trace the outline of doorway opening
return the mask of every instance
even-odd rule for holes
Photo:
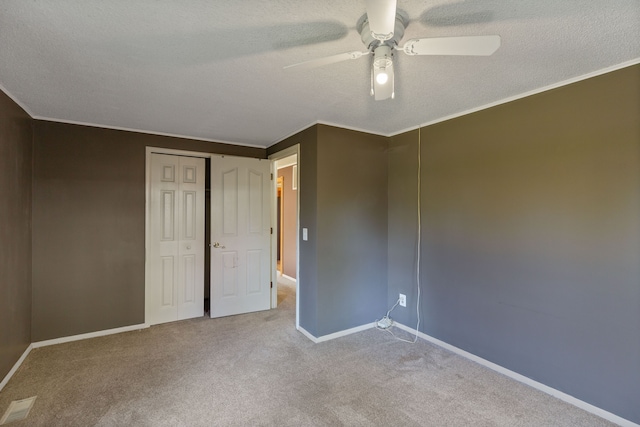
[[[272,160],[205,153],[153,147],[146,147],[145,231],[145,323],[150,325],[175,320],[173,315],[164,317],[156,316],[158,310],[172,313],[179,299],[185,295],[194,296],[192,306],[197,306],[199,313],[187,315],[195,318],[207,314],[212,318],[273,308],[277,307],[277,277],[275,259],[275,240],[269,226],[275,229],[275,204],[271,202],[271,185],[275,199],[275,181],[268,176],[277,173]],[[197,206],[205,208],[203,225],[192,230],[191,213]],[[204,181],[204,186],[196,191],[186,186],[194,184],[195,170],[204,172],[197,182]],[[177,253],[159,253],[159,246],[178,246]],[[163,155],[167,163],[154,168],[152,158]],[[192,286],[179,288],[178,278],[188,278]],[[179,158],[197,161],[197,165],[184,164]],[[185,252],[197,248],[203,252],[186,259],[193,254]],[[187,218],[186,225],[173,221],[179,217]],[[190,241],[176,237],[184,233]],[[173,181],[175,188],[163,188]],[[195,261],[201,257],[205,259],[204,264]],[[296,327],[299,315],[296,308]],[[197,236],[197,244],[190,235]],[[295,270],[298,264],[296,251]]]
[[[277,263],[276,268],[279,273],[283,275],[283,268],[284,248],[283,244],[284,238],[284,196],[283,192],[284,176],[277,176],[276,201],[276,210],[277,208],[276,218],[277,230],[276,228]]]
[[[210,314],[210,294],[211,272],[211,190],[211,158],[207,157],[205,160],[206,165],[205,196],[205,254],[204,283],[204,315],[209,318]]]
[[[272,172],[274,177],[273,181],[272,204],[273,231],[272,248],[273,289],[272,296],[272,307],[275,308],[280,303],[278,293],[282,299],[284,292],[278,292],[279,285],[281,290],[288,289],[296,293],[296,329],[299,325],[299,246],[298,224],[299,220],[298,163],[298,146],[296,145],[273,155],[269,157],[273,161]]]

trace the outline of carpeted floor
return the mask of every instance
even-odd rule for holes
[[[155,326],[145,330],[34,349],[0,395],[0,415],[4,412],[11,401],[37,395],[37,400],[27,419],[9,425],[16,426],[341,426],[608,426],[613,424],[421,340],[414,345],[395,341],[389,334],[373,329],[315,345],[295,329],[295,288],[279,286],[280,307],[276,310],[218,319],[202,318]]]

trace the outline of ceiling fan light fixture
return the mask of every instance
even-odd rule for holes
[[[390,46],[386,45],[381,45],[374,49],[374,58],[373,63],[374,69],[383,70],[391,66],[392,64],[392,50]]]
[[[366,0],[366,13],[359,18],[356,28],[367,51],[353,51],[299,63],[284,68],[311,68],[359,58],[369,54],[373,56],[370,66],[371,88],[370,92],[376,101],[395,98],[394,65],[393,60],[394,50],[401,51],[410,56],[421,55],[433,55],[488,56],[493,54],[501,45],[500,35],[437,37],[410,39],[401,48],[399,43],[403,38],[408,21],[406,14],[397,10],[397,0]]]
[[[394,70],[392,58],[392,48],[387,45],[380,45],[374,49],[374,57],[372,62],[373,88],[375,100],[382,100],[392,98],[394,93]]]
[[[382,85],[386,84],[390,77],[390,72],[392,72],[392,65],[393,65],[391,57],[392,51],[390,46],[384,45],[380,45],[375,49],[374,53],[373,68],[373,72],[375,76],[376,83]]]
[[[376,82],[379,84],[383,85],[386,83],[387,83],[389,77],[385,70],[379,70],[381,71],[377,73],[376,78]]]

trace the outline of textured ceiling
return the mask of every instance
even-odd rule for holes
[[[640,62],[640,0],[438,0],[430,1],[398,0],[398,8],[410,19],[403,41],[420,37],[499,34],[503,46],[491,57],[396,56],[396,99],[375,102],[370,95],[370,57],[309,70],[282,70],[283,66],[338,53],[365,49],[354,27],[364,12],[364,0],[224,0],[110,0],[1,0],[0,5],[0,86],[35,118],[39,118],[266,147],[314,123],[319,122],[389,135],[609,69]]]

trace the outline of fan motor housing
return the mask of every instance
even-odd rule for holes
[[[373,37],[369,26],[369,22],[365,14],[359,21],[358,30],[361,36],[362,41],[368,50],[373,51],[380,45],[387,45],[391,47],[397,46],[404,35],[404,31],[407,25],[407,21],[401,14],[396,14],[395,24],[393,36],[389,39],[384,41],[381,41]]]

